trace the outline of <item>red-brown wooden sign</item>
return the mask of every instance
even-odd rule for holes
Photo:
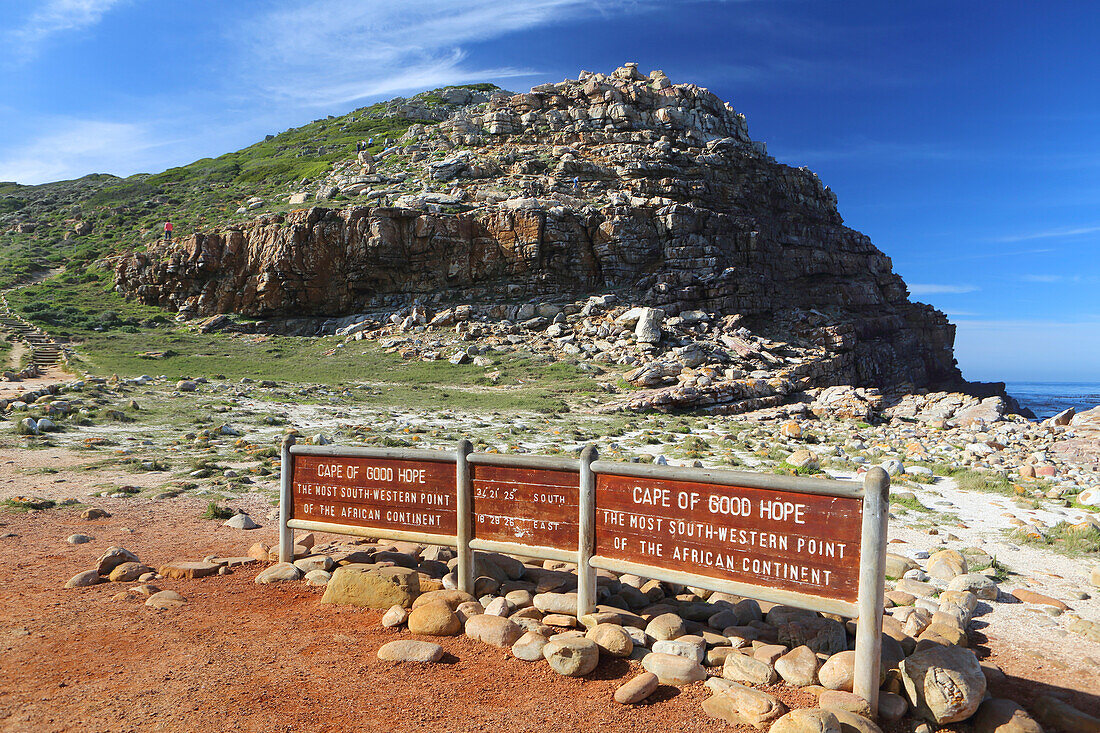
[[[448,462],[341,456],[294,455],[291,512],[289,518],[342,525],[454,536],[457,526],[457,512],[455,488],[455,463]]]
[[[473,538],[576,551],[578,546],[578,472],[492,465],[473,465],[472,473]]]
[[[853,498],[652,478],[639,478],[600,473],[597,477],[595,504],[595,555],[670,570],[846,601],[857,600],[863,501]]]

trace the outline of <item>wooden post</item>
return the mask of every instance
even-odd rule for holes
[[[867,472],[864,481],[863,515],[858,595],[858,609],[853,692],[869,702],[872,718],[877,717],[879,699],[886,549],[889,515],[889,493],[890,477],[882,468],[876,467]]]
[[[590,563],[594,550],[595,510],[595,494],[596,480],[591,464],[598,459],[598,452],[595,446],[589,444],[581,452],[580,461],[578,508],[578,581],[577,610],[578,618],[595,611],[596,583],[596,570]]]
[[[292,502],[293,458],[290,450],[296,441],[294,435],[288,435],[283,439],[281,451],[280,500],[279,508],[279,561],[285,563],[294,561],[294,531],[288,525]]]
[[[459,590],[474,594],[475,582],[473,555],[470,545],[473,522],[471,497],[472,491],[472,482],[468,455],[474,450],[470,440],[463,439],[459,443],[456,450],[457,528],[456,532],[457,552],[457,577]]]

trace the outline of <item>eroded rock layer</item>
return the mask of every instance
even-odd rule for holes
[[[344,315],[412,304],[470,303],[476,308],[561,299],[615,290],[624,301],[659,308],[671,315],[690,310],[739,315],[755,323],[795,319],[799,337],[830,352],[832,365],[820,384],[854,384],[902,389],[962,383],[952,354],[954,328],[939,310],[909,301],[906,287],[887,257],[863,235],[843,225],[833,193],[809,170],[779,164],[748,136],[744,118],[710,92],[691,84],[674,85],[659,71],[644,77],[630,64],[609,75],[582,73],[581,78],[461,107],[437,125],[415,125],[401,141],[374,157],[367,153],[336,165],[319,190],[330,197],[342,191],[366,202],[337,209],[316,207],[262,217],[246,227],[200,234],[129,257],[117,266],[117,289],[145,301],[195,315],[234,313],[258,317]]]

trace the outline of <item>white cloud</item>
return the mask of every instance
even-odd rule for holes
[[[949,294],[960,294],[974,292],[980,289],[974,285],[927,284],[920,284],[914,283],[907,286],[912,295]]]
[[[27,18],[23,24],[10,30],[4,34],[17,56],[26,56],[35,54],[40,44],[57,34],[68,31],[77,30],[97,24],[105,14],[117,6],[130,0],[47,0],[39,3],[37,8]]]
[[[993,241],[1002,242],[1014,242],[1054,238],[1060,238],[1081,236],[1100,233],[1100,226],[1087,226],[1083,227],[1074,227],[1058,228],[995,238]]]
[[[157,159],[152,150],[168,143],[153,141],[147,129],[140,124],[84,120],[66,120],[54,124],[51,129],[13,150],[0,152],[0,179],[32,184],[75,178],[93,172],[105,172],[126,175],[138,171]]]
[[[637,12],[647,7],[645,3],[611,0],[597,4],[587,0],[470,0],[460,4],[421,0],[396,3],[389,0],[367,0],[350,4],[342,0],[313,0],[288,9],[280,9],[250,21],[233,36],[250,40],[242,60],[246,77],[261,90],[293,102],[310,105],[331,105],[399,91],[494,78],[535,75],[534,71],[521,68],[473,68],[465,63],[468,53],[463,47],[513,33],[602,13]]]
[[[1025,274],[1019,277],[1022,281],[1035,283],[1048,284],[1060,283],[1079,284],[1083,284],[1100,282],[1100,276],[1088,275]]]

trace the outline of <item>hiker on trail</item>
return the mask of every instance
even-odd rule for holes
[[[172,237],[173,225],[171,221],[167,220],[164,225],[164,240],[170,242]]]
[[[574,177],[573,182],[573,189],[574,195],[578,193],[580,188],[579,177]]]
[[[370,146],[374,145],[373,144],[373,137],[369,137],[367,145]]]
[[[362,141],[357,141],[356,144],[356,154],[360,153],[363,149],[363,145]]]

